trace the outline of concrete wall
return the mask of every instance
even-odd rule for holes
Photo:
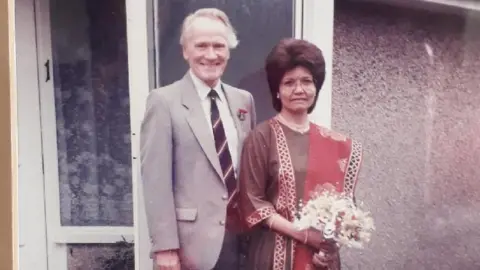
[[[480,105],[480,15],[468,11],[461,15],[416,10],[373,4],[336,1],[334,38],[333,111],[332,127],[347,133],[364,143],[365,155],[358,191],[359,200],[364,201],[374,214],[378,229],[369,246],[363,251],[343,250],[343,262],[345,269],[463,269],[480,269],[480,232],[477,228],[480,224],[480,170],[477,166],[480,162]]]

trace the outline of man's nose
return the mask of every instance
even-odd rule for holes
[[[212,47],[209,47],[206,52],[205,55],[206,58],[209,59],[214,59],[218,56],[217,55],[215,51]]]

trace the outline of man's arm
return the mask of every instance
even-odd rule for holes
[[[141,128],[140,140],[141,162],[141,178],[143,182],[145,208],[148,226],[152,244],[152,254],[162,251],[179,249],[179,243],[173,192],[172,165],[173,156],[172,135],[172,126],[170,112],[167,103],[157,90],[154,90],[149,93],[146,104],[146,110]]]

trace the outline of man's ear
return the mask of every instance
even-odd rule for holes
[[[188,56],[186,46],[182,46],[182,50],[183,58],[188,61]]]

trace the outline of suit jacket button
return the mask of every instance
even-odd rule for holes
[[[222,220],[218,223],[223,226],[225,225],[225,221]]]
[[[223,195],[222,198],[224,200],[228,200],[228,195]]]

